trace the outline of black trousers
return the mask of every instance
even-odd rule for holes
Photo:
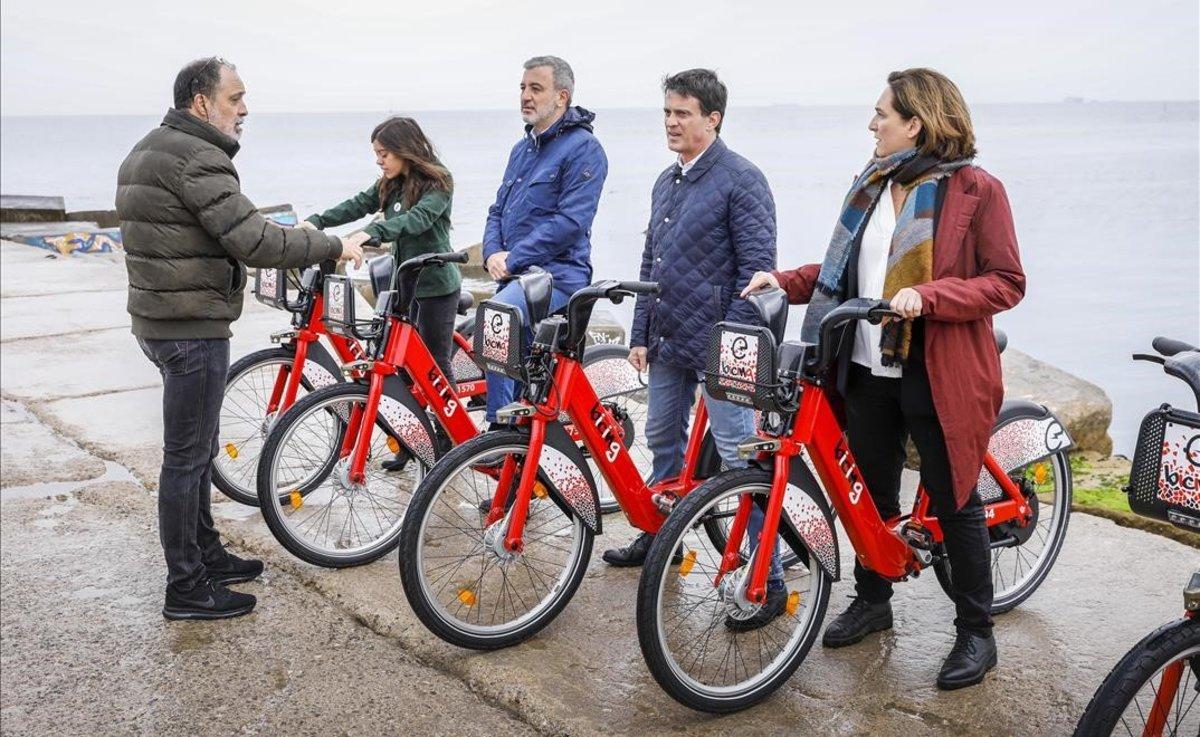
[[[455,344],[453,338],[459,293],[454,292],[445,296],[419,298],[414,301],[413,319],[417,330],[438,365],[449,381],[455,381],[452,365],[452,358]]]
[[[900,515],[899,492],[904,461],[906,436],[911,436],[921,458],[920,478],[943,530],[946,550],[951,564],[957,628],[986,632],[992,627],[990,612],[993,596],[990,563],[990,547],[983,506],[975,490],[965,505],[958,509],[954,498],[948,456],[942,429],[934,408],[930,386],[923,359],[919,354],[910,357],[901,378],[874,377],[866,366],[850,364],[846,396],[847,433],[850,447],[880,515],[886,520]],[[855,562],[856,595],[870,602],[885,602],[892,596],[892,583]]]
[[[164,382],[163,403],[163,460],[159,479],[158,508],[160,538],[168,570],[167,585],[179,592],[186,592],[206,577],[207,567],[222,563],[227,554],[222,546],[211,515],[211,461],[217,451],[219,417],[229,363],[229,339],[157,340],[138,338],[139,346],[159,370]]]

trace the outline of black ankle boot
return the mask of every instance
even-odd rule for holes
[[[264,570],[264,565],[261,560],[249,559],[243,559],[226,552],[220,562],[206,564],[206,569],[211,580],[216,584],[227,585],[251,581],[259,576]]]
[[[987,672],[997,664],[997,652],[994,639],[991,633],[983,633],[959,629],[957,634],[955,644],[945,661],[937,678],[937,687],[943,690],[953,690],[977,684],[983,680]]]
[[[859,642],[868,634],[889,629],[893,627],[893,615],[889,602],[871,603],[856,597],[848,607],[827,626],[822,641],[823,647],[834,648],[846,646]]]
[[[643,532],[636,537],[631,543],[624,547],[620,548],[609,549],[604,552],[602,557],[605,562],[616,567],[635,567],[643,565],[647,554],[656,536]]]
[[[749,618],[740,620],[726,615],[725,626],[729,629],[736,632],[747,632],[762,628],[784,613],[789,595],[787,589],[767,589],[767,597],[759,611]]]

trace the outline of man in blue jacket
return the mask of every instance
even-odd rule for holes
[[[662,173],[653,187],[650,223],[647,230],[640,279],[659,283],[659,295],[638,297],[632,330],[630,360],[638,370],[649,370],[647,442],[653,456],[652,482],[680,474],[697,386],[701,386],[709,336],[715,324],[723,320],[751,324],[759,322],[751,305],[738,297],[756,270],[772,270],[776,259],[776,222],[773,196],[761,170],[728,148],[719,137],[728,91],[712,70],[692,69],[669,77],[663,83],[665,124],[668,148],[678,155],[677,162]],[[753,410],[705,396],[712,433],[722,460],[731,467],[745,466],[736,453],[736,445],[754,432]],[[762,610],[749,620],[726,622],[730,628],[747,630],[765,625],[785,609],[787,595],[777,554],[768,580],[768,599]],[[627,547],[605,551],[604,560],[615,566],[641,566],[654,536],[644,532]],[[756,539],[761,526],[761,512],[751,519],[750,539]]]
[[[525,62],[520,94],[521,116],[526,124],[524,137],[513,148],[494,204],[490,207],[483,242],[483,260],[490,275],[497,281],[537,266],[553,275],[554,285],[551,310],[563,307],[573,292],[591,283],[591,228],[607,172],[607,161],[603,148],[592,133],[593,112],[571,105],[575,78],[569,64],[555,56],[537,56]],[[488,372],[487,419],[494,423],[498,409],[513,401],[515,383],[503,375]],[[529,323],[523,292],[518,283],[511,282],[498,291],[493,300],[518,307]]]

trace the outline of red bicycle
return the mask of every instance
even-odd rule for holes
[[[324,324],[329,333],[365,343],[364,356],[340,367],[353,380],[312,391],[282,415],[269,432],[258,464],[257,491],[265,522],[282,545],[301,560],[327,567],[346,567],[368,563],[389,552],[396,545],[410,491],[442,454],[479,434],[468,400],[485,392],[485,379],[454,385],[446,379],[408,316],[419,274],[428,266],[466,262],[465,253],[427,254],[406,261],[396,269],[392,289],[382,292],[375,312],[366,320],[356,320],[353,287],[346,277],[328,275],[324,281]],[[639,377],[627,360],[628,350],[620,345],[592,346],[586,353],[587,370],[605,382],[605,394],[621,398],[643,389]],[[533,315],[544,316],[549,304],[551,275],[543,273],[521,278]],[[383,470],[381,463],[397,457],[405,462],[399,470]]]
[[[911,514],[884,521],[876,509],[827,394],[826,374],[837,342],[833,332],[851,320],[878,321],[893,314],[885,301],[853,300],[834,309],[821,323],[819,344],[780,341],[784,319],[772,323],[775,329],[720,323],[714,333],[708,357],[707,387],[711,396],[754,406],[762,412],[758,433],[738,447],[751,465],[710,478],[680,502],[658,532],[639,582],[637,619],[640,647],[654,678],[674,699],[694,709],[717,713],[736,711],[761,701],[786,681],[802,662],[820,630],[833,582],[840,577],[838,538],[834,531],[835,510],[861,564],[889,579],[901,581],[933,566],[944,588],[953,576],[942,548],[942,533],[924,492],[918,488]],[[1059,420],[1046,408],[1025,401],[1006,401],[996,422],[978,484],[991,540],[996,613],[1009,610],[1027,598],[1043,582],[1061,547],[1069,519],[1071,482],[1067,451],[1073,444]],[[785,613],[758,630],[739,627],[738,622],[755,616],[765,601],[770,556],[783,543],[799,560],[784,572],[789,593]],[[753,504],[765,513],[760,540],[749,540],[748,524]],[[718,520],[728,520],[728,534],[719,539],[706,532]],[[786,297],[777,289],[759,298],[772,300],[785,312]]]
[[[1075,730],[1075,737],[1106,737],[1113,734],[1136,737],[1194,737],[1200,734],[1200,569],[1193,574],[1184,591],[1184,612],[1182,618],[1161,626],[1137,643],[1116,665],[1092,697]],[[1127,493],[1132,511],[1191,530],[1200,529],[1200,414],[1163,405],[1146,416],[1140,429]],[[1134,359],[1160,363],[1168,374],[1186,381],[1194,393],[1200,413],[1200,348],[1159,336],[1152,344],[1159,355],[1135,354]]]
[[[486,433],[451,450],[415,489],[400,538],[400,571],[407,600],[423,623],[442,639],[459,646],[488,651],[525,640],[553,620],[573,596],[585,571],[595,535],[601,532],[597,486],[590,462],[594,463],[629,520],[638,528],[654,532],[672,505],[720,468],[720,458],[707,427],[707,408],[701,403],[693,421],[681,475],[649,486],[627,447],[631,426],[623,410],[607,399],[593,372],[580,364],[580,347],[596,300],[619,302],[625,297],[657,291],[653,283],[602,281],[574,294],[565,314],[541,321],[526,360],[520,312],[486,300],[478,309],[475,356],[489,368],[524,382],[525,398],[502,409],[500,416],[513,423],[513,428]],[[724,536],[724,527],[714,523],[711,534]]]
[[[225,496],[246,505],[259,506],[256,484],[258,461],[265,441],[277,419],[301,397],[319,388],[343,382],[340,366],[364,358],[362,345],[354,336],[328,332],[325,327],[323,289],[325,277],[333,273],[334,264],[329,262],[305,269],[296,279],[292,271],[277,269],[259,269],[253,293],[261,303],[291,313],[291,327],[271,334],[270,341],[279,346],[250,353],[233,363],[229,369],[220,419],[219,446],[212,463],[212,481]],[[453,360],[458,395],[472,398],[481,407],[485,386],[482,373],[470,358],[470,339],[474,326],[474,313],[457,324]],[[376,295],[387,291],[394,266],[391,255],[371,260],[368,270]],[[457,309],[465,317],[475,301],[469,292],[462,293]]]

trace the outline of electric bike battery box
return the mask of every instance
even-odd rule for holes
[[[1182,410],[1164,404],[1146,415],[1140,427],[1129,483],[1126,489],[1131,510],[1141,515],[1170,522],[1185,529],[1200,530],[1200,414]]]
[[[767,327],[746,325],[721,321],[714,328],[710,338],[706,363],[705,378],[707,391],[715,399],[764,410],[774,410],[774,389],[777,378],[777,353],[774,335]]]
[[[473,339],[474,360],[483,370],[497,372],[515,380],[524,381],[523,361],[525,353],[525,334],[521,312],[516,307],[485,299],[477,308],[475,328]]]

